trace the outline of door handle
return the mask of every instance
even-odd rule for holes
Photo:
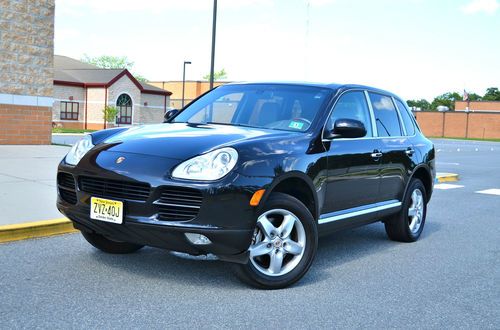
[[[415,150],[410,147],[405,151],[406,155],[411,156],[415,153]]]
[[[371,152],[371,157],[374,158],[378,158],[382,157],[383,153],[376,150],[372,153]]]

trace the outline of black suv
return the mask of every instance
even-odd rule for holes
[[[386,91],[360,85],[265,83],[241,83],[221,86],[203,95],[180,111],[167,112],[165,124],[115,128],[89,134],[76,144],[61,162],[58,169],[58,209],[71,220],[90,244],[103,251],[111,253],[131,253],[147,245],[196,255],[213,254],[220,259],[237,263],[241,277],[255,286],[265,288],[282,288],[299,280],[311,266],[318,244],[318,235],[383,220],[388,238],[409,243],[418,239],[424,227],[427,205],[432,194],[435,175],[435,153],[433,145],[421,132],[413,116],[401,99]]]

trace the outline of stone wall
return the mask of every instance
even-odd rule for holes
[[[54,0],[0,0],[0,128],[0,144],[49,144],[51,139],[51,117],[53,86],[53,82]]]
[[[164,118],[165,106],[165,102],[169,103],[169,98],[167,95],[166,100],[164,95],[159,95],[143,93],[141,95],[141,100],[140,115],[137,119],[138,123],[145,124],[162,123]]]

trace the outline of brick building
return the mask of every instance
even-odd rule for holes
[[[121,126],[138,124],[161,123],[166,109],[170,101],[171,92],[137,80],[125,69],[103,69],[68,57],[56,55],[54,59],[54,100],[52,118],[53,125],[60,127],[71,128],[101,129],[115,125]],[[116,120],[111,123],[104,123],[103,110],[107,106],[116,106],[118,113]]]
[[[54,0],[29,1],[1,0],[0,5],[0,144],[49,144],[51,139],[51,126],[53,94],[53,53],[54,31]]]
[[[153,81],[148,83],[164,90],[170,91],[172,94],[170,98],[170,107],[173,108],[178,109],[182,108],[182,81]],[[186,105],[199,96],[206,92],[210,89],[210,85],[208,81],[198,81],[187,80],[185,83],[184,100],[184,104]],[[216,87],[228,83],[227,81],[218,81],[214,82],[214,87]]]

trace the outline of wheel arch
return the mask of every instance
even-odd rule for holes
[[[425,165],[420,165],[415,168],[406,186],[405,193],[403,197],[403,201],[405,197],[406,199],[406,195],[410,182],[415,178],[419,179],[423,184],[426,190],[426,202],[430,201],[433,190],[433,181],[430,169]]]
[[[308,176],[301,172],[289,172],[276,178],[272,183],[269,188],[267,188],[260,205],[264,205],[270,195],[274,192],[281,192],[293,196],[302,202],[309,210],[316,221],[319,217],[319,208],[318,197],[312,181]]]

